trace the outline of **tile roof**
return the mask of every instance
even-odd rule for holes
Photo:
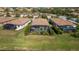
[[[64,25],[72,25],[72,26],[76,25],[71,22],[70,21],[57,18],[55,18],[51,20],[53,21],[57,24],[61,26]]]
[[[13,24],[18,25],[22,25],[29,21],[29,18],[19,18],[17,19],[16,19],[6,23],[7,24]]]
[[[14,18],[6,17],[0,17],[0,24],[3,24],[7,22],[12,20]]]
[[[49,24],[47,20],[42,18],[37,18],[32,21],[32,25],[44,25],[48,26]]]

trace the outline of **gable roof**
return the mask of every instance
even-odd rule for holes
[[[22,25],[29,21],[29,19],[27,18],[17,18],[19,19],[15,19],[6,23],[7,24],[11,24],[18,25]]]
[[[56,24],[61,26],[64,25],[69,25],[73,26],[76,25],[71,22],[67,20],[64,20],[59,18],[55,18],[51,20],[56,23]]]
[[[47,20],[42,18],[37,18],[32,21],[32,25],[43,25],[48,26],[49,24]]]

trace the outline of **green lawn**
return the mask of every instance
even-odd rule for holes
[[[79,50],[79,38],[75,38],[69,35],[69,34],[55,35],[50,36],[44,35],[30,35],[24,36],[24,34],[22,30],[20,31],[12,31],[4,30],[0,30],[0,50],[39,50],[40,52],[40,50],[44,51],[48,50],[46,51],[55,50],[59,51],[62,50],[60,51],[65,50]]]

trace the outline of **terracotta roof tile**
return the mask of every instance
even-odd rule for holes
[[[29,19],[27,18],[20,18],[16,19],[6,23],[7,24],[13,24],[18,25],[22,25],[29,21]]]
[[[71,22],[70,21],[57,18],[53,19],[52,19],[56,24],[61,25],[73,25],[71,26],[76,25]]]
[[[46,19],[38,18],[36,20],[35,18],[32,22],[32,25],[44,25],[48,26],[49,24],[47,20]]]

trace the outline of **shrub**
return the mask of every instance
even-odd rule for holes
[[[79,33],[79,26],[78,24],[76,28],[77,30]]]
[[[27,35],[30,31],[30,25],[29,25],[27,26],[26,26],[24,30],[24,34]]]
[[[3,29],[3,26],[0,26],[0,29]]]
[[[49,33],[44,31],[45,32],[32,32],[29,34],[36,35],[49,35]]]
[[[40,35],[40,33],[38,32],[31,32],[32,35]]]

